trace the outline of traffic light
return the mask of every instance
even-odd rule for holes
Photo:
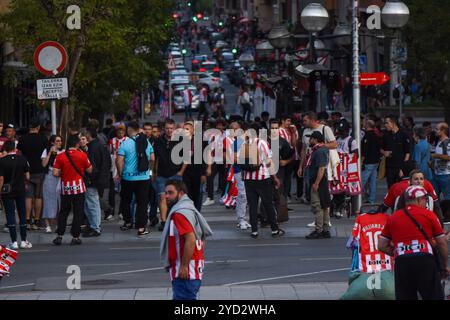
[[[196,23],[198,22],[198,18],[195,16],[191,19]]]
[[[197,17],[198,20],[202,20],[203,18],[203,14],[199,13],[198,13],[196,17]]]
[[[183,48],[181,52],[184,57],[187,53],[187,49]]]
[[[223,27],[224,23],[221,21],[219,21],[219,27]]]
[[[234,49],[233,47],[232,52],[235,56],[238,52],[239,51],[235,48]]]
[[[192,5],[191,1],[190,3],[189,1],[187,4],[188,7],[191,7]]]

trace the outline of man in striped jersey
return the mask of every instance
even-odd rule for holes
[[[61,177],[61,208],[58,217],[58,227],[57,232],[58,236],[52,241],[56,245],[61,245],[63,236],[65,232],[68,215],[73,208],[73,220],[71,229],[71,233],[73,237],[71,245],[78,245],[82,243],[79,237],[81,233],[81,224],[83,220],[86,188],[84,180],[86,172],[92,174],[92,166],[88,159],[88,156],[83,152],[78,150],[80,139],[78,136],[71,136],[67,143],[67,148],[66,152],[62,153],[57,156],[54,164],[53,175],[56,177]]]
[[[252,230],[251,237],[258,238],[258,202],[260,198],[272,230],[272,237],[283,236],[285,232],[278,227],[277,218],[274,203],[274,197],[272,193],[272,189],[274,182],[277,189],[281,188],[281,183],[276,175],[274,163],[272,161],[272,152],[269,147],[267,141],[258,138],[260,126],[255,123],[250,126],[249,135],[245,144],[243,147],[244,159],[240,158],[241,167],[245,184],[246,193],[250,214],[250,222]],[[253,146],[255,150],[249,150]]]
[[[281,138],[285,139],[290,145],[293,150],[295,150],[299,136],[296,126],[292,124],[291,116],[284,115],[281,119],[281,125],[279,133]],[[292,173],[291,173],[294,169],[295,165],[293,161],[288,163],[286,167],[286,172],[285,179],[283,179],[283,187],[282,191],[284,195],[290,200],[291,196],[291,189]]]
[[[165,268],[169,272],[172,283],[173,295],[173,300],[196,300],[203,276],[203,272],[205,267],[204,250],[206,237],[213,234],[207,222],[195,207],[193,202],[187,195],[187,188],[183,181],[168,180],[165,186],[165,197],[170,210],[161,238],[160,254]]]

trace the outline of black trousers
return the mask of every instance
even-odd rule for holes
[[[130,181],[122,180],[121,183],[122,192],[121,193],[123,204],[123,217],[126,224],[132,224],[131,207],[130,209],[133,194],[135,195],[136,203],[136,227],[141,229],[146,227],[148,221],[148,217],[147,213],[149,200],[149,180],[137,181]]]
[[[292,174],[293,175],[292,173],[295,167],[295,163],[291,162],[285,167],[285,171],[286,171],[283,177],[283,182],[282,189],[284,196],[289,197],[290,199],[291,195]]]
[[[293,175],[295,176],[296,180],[297,190],[296,188],[297,197],[300,198],[303,196],[303,177],[299,177],[297,174],[298,170],[300,166],[300,160],[295,160],[294,163]]]
[[[400,181],[401,181],[401,179],[399,175],[400,169],[401,168],[390,167],[386,167],[386,177],[388,188],[389,188],[394,184]]]
[[[150,205],[148,217],[150,221],[151,220],[154,219],[157,215],[158,200],[158,196],[153,184],[152,180],[150,178],[149,183],[149,207]]]
[[[85,194],[69,195],[61,195],[61,207],[60,211],[58,215],[58,224],[57,233],[59,236],[63,236],[65,232],[67,224],[67,220],[71,210],[73,210],[73,219],[71,229],[71,234],[74,238],[78,238],[81,233],[81,225],[83,221],[84,215],[84,210]]]
[[[278,231],[277,216],[276,210],[274,204],[274,199],[272,191],[273,189],[273,183],[271,178],[264,180],[245,180],[245,186],[247,199],[249,207],[250,219],[250,223],[252,228],[252,232],[258,232],[258,204],[259,198],[261,198],[261,202],[265,212],[267,216],[267,219],[271,226],[272,231]]]
[[[209,115],[206,104],[206,102],[200,102],[199,105],[199,107],[198,120],[200,120],[202,115],[203,115],[207,118]]]
[[[222,193],[221,196],[222,196],[225,190],[226,186],[226,168],[224,164],[215,164],[215,163],[212,165],[211,176],[207,177],[207,190],[208,196],[210,199],[214,199],[214,180],[216,175],[218,175],[219,183],[219,189]]]
[[[202,200],[201,191],[201,172],[199,172],[195,170],[191,170],[187,169],[183,177],[183,180],[186,185],[189,197],[194,203],[195,208],[199,211],[201,211]]]
[[[428,254],[413,254],[396,257],[395,261],[395,284],[396,300],[418,300],[417,292],[419,292],[423,300],[444,300],[444,293],[441,284],[441,279],[433,256]]]

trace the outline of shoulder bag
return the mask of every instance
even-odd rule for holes
[[[14,166],[12,170],[10,182],[7,184],[3,184],[1,191],[1,194],[6,195],[11,193],[14,183],[15,175],[16,171],[17,163],[18,158],[16,158],[14,162]]]
[[[70,163],[73,168],[77,173],[78,174],[82,177],[83,180],[86,184],[86,180],[85,175],[80,172],[80,171],[75,165],[71,157],[70,156],[68,149],[67,151],[66,149],[65,154],[67,157]]]
[[[413,218],[406,208],[404,208],[403,211],[410,219],[416,226],[428,242],[429,242],[430,246],[432,246],[433,254],[437,268],[439,272],[443,271],[443,262],[441,258],[440,253],[432,244],[431,240],[423,229],[422,225],[419,224],[416,219]]]

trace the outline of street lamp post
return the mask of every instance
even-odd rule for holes
[[[358,146],[358,172],[362,173],[361,152],[361,134],[360,111],[361,111],[360,104],[360,83],[359,44],[359,23],[358,14],[359,0],[353,0],[352,9],[352,32],[353,62],[353,134]],[[354,212],[359,212],[362,204],[362,193],[356,197],[354,204],[355,209]]]
[[[311,3],[302,10],[301,16],[301,22],[304,28],[309,32],[310,36],[309,46],[310,54],[310,63],[314,65],[316,62],[315,51],[316,43],[314,33],[317,33],[323,30],[327,25],[329,21],[329,16],[328,12],[321,4],[317,3]],[[322,95],[321,88],[322,84],[321,80],[317,80],[315,85],[316,95],[316,111],[318,112],[322,111]]]
[[[275,68],[277,75],[279,72],[279,67],[278,63],[280,59],[280,51],[281,49],[285,49],[289,46],[291,34],[289,32],[284,26],[278,26],[273,28],[270,32],[268,36],[268,39],[271,45],[275,48],[276,48],[276,68]]]
[[[410,15],[410,11],[406,4],[401,1],[394,1],[390,0],[392,1],[387,1],[382,11],[382,19],[384,24],[389,28],[394,29],[395,37],[391,39],[391,49],[390,70],[391,74],[390,93],[390,105],[394,105],[393,93],[395,86],[395,82],[396,76],[395,63],[394,58],[396,45],[393,43],[397,44],[400,37],[398,31],[402,28],[408,23]],[[402,102],[402,96],[403,92],[400,89],[400,103],[399,107],[400,117],[403,113]],[[399,81],[401,86],[401,69],[399,69],[400,77]]]

